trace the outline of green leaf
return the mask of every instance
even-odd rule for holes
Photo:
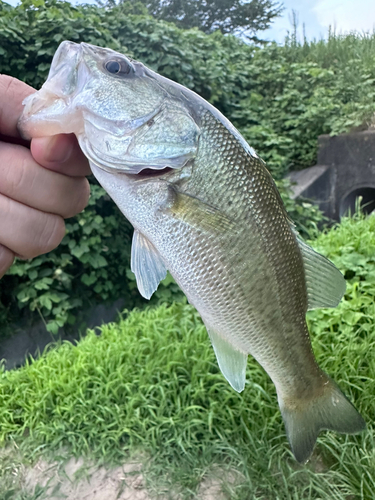
[[[46,308],[47,310],[51,310],[52,308],[52,302],[48,296],[49,295],[43,295],[39,297],[39,301],[41,306]]]
[[[90,286],[97,281],[97,278],[95,274],[94,273],[90,273],[90,275],[85,273],[81,278],[81,280],[86,286]]]

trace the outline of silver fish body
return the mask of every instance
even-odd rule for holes
[[[149,299],[168,269],[189,300],[198,310],[207,328],[222,372],[234,389],[241,392],[244,388],[247,357],[249,353],[265,368],[275,385],[288,437],[297,460],[304,462],[309,458],[321,428],[353,434],[364,429],[364,421],[335,384],[318,366],[313,355],[305,318],[307,308],[336,306],[345,290],[345,280],[333,265],[301,241],[286,214],[278,191],[264,164],[232,125],[213,107],[191,91],[158,75],[139,63],[107,49],[64,42],[56,53],[47,82],[40,91],[27,99],[20,126],[26,136],[48,135],[61,132],[75,132],[94,174],[135,228],[132,250],[132,266],[140,292]]]

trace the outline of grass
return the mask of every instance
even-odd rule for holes
[[[246,390],[240,395],[233,391],[220,373],[204,327],[196,311],[185,303],[132,312],[119,323],[102,326],[100,335],[92,331],[76,345],[65,343],[50,348],[38,359],[17,370],[0,373],[0,440],[5,445],[11,441],[22,442],[26,451],[41,446],[51,452],[65,446],[75,455],[86,455],[99,461],[114,462],[125,460],[131,453],[142,452],[151,457],[147,471],[148,486],[154,491],[180,491],[184,498],[194,498],[199,484],[204,476],[211,473],[221,474],[227,497],[234,500],[257,499],[299,500],[303,499],[352,500],[374,498],[375,456],[374,452],[375,336],[374,328],[375,306],[375,217],[356,220],[345,219],[341,225],[320,236],[314,245],[336,262],[348,279],[348,290],[342,303],[336,310],[318,310],[308,314],[314,350],[320,364],[340,385],[368,422],[368,430],[359,436],[345,436],[332,433],[322,433],[311,462],[303,467],[296,464],[288,447],[273,385],[258,364],[249,359]],[[226,473],[217,471],[238,471],[234,483]]]
[[[375,31],[362,33],[356,32],[341,34],[330,29],[326,38],[315,39],[309,42],[305,39],[301,42],[298,41],[298,36],[294,33],[285,40],[284,51],[288,53],[293,61],[309,60],[321,64],[324,68],[336,67],[344,70],[346,66],[354,60],[361,60],[366,66],[373,64],[374,60],[375,40]]]
[[[26,468],[29,463],[24,454],[15,443],[11,443],[5,448],[0,451],[0,500],[36,500],[40,498],[43,492],[43,487],[37,487],[32,495],[26,491],[24,477],[25,479]]]

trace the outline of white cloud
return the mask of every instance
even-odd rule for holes
[[[361,32],[372,32],[375,26],[375,4],[374,0],[317,0],[316,4],[313,8],[320,24],[326,27],[330,26],[335,27],[337,32],[347,32],[355,30]]]

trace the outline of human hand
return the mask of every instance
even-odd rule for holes
[[[22,140],[16,126],[23,108],[21,101],[36,90],[18,80],[5,75],[0,75],[0,279],[13,262],[15,256],[29,259],[52,250],[60,243],[65,233],[64,219],[79,213],[87,204],[90,190],[88,181],[84,176],[90,174],[90,168],[73,135],[58,135],[50,137],[32,139],[30,144]]]

